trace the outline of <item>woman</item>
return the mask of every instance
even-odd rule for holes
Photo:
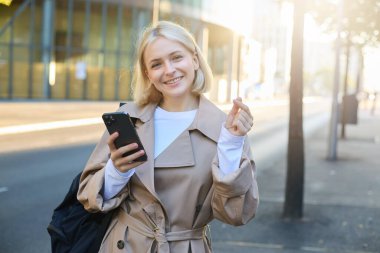
[[[138,47],[134,76],[134,101],[123,106],[118,110],[129,113],[136,122],[136,129],[144,146],[148,158],[147,162],[133,162],[139,157],[143,155],[143,151],[138,151],[135,143],[116,149],[114,142],[117,137],[117,132],[109,136],[106,131],[90,157],[82,175],[78,198],[87,210],[94,212],[106,212],[115,208],[119,208],[103,239],[100,252],[211,252],[211,247],[205,233],[206,226],[214,218],[226,223],[234,225],[245,224],[254,217],[258,203],[258,191],[254,164],[251,157],[247,134],[254,122],[249,109],[240,98],[234,100],[231,111],[226,115],[202,95],[209,87],[212,81],[211,71],[191,34],[181,26],[167,21],[161,21],[155,26],[147,28],[142,35]],[[137,151],[125,157],[121,155],[132,150]]]

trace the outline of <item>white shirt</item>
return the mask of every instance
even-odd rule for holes
[[[168,112],[157,106],[154,115],[155,141],[154,154],[154,159],[173,142],[181,133],[187,129],[194,120],[197,110],[178,112]],[[228,174],[233,172],[239,168],[244,142],[244,136],[237,136],[233,135],[225,128],[223,123],[217,147],[219,162],[219,167],[224,174]],[[109,159],[105,167],[105,180],[103,190],[103,196],[104,200],[112,199],[129,181],[132,176],[135,172],[134,168],[124,173],[121,172],[116,169],[111,159]]]
[[[184,130],[188,128],[193,121],[195,117],[197,110],[186,111],[182,112],[169,112],[159,107],[157,107],[154,114],[154,127],[155,135],[154,159],[173,142]]]

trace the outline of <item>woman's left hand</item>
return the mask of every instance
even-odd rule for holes
[[[242,102],[242,98],[239,97],[233,100],[233,106],[227,117],[227,119],[225,125],[226,128],[231,134],[239,136],[243,136],[247,134],[251,129],[253,125],[253,117],[248,106]]]

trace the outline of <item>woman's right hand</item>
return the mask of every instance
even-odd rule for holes
[[[108,145],[111,153],[110,158],[113,162],[114,166],[121,172],[124,173],[128,171],[133,168],[135,168],[145,162],[139,161],[135,162],[135,160],[143,155],[144,155],[144,150],[139,150],[136,152],[128,156],[124,157],[122,155],[127,152],[134,150],[138,148],[138,144],[136,143],[132,143],[117,149],[114,143],[114,142],[118,136],[119,136],[117,132],[116,132],[111,135],[110,136],[107,142]]]

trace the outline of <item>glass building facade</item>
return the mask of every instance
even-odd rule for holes
[[[225,8],[229,8],[226,0],[213,1],[187,0],[64,0],[30,0],[20,1],[14,0],[10,6],[0,5],[0,99],[28,98],[35,99],[100,100],[127,100],[131,98],[131,78],[133,74],[134,48],[137,37],[142,28],[152,22],[152,13],[156,10],[154,2],[158,3],[159,19],[172,20],[188,28],[193,34],[206,55],[215,76],[215,82],[209,95],[212,99],[225,101],[229,100],[235,91],[233,83],[239,80],[242,71],[240,67],[243,35],[237,28],[239,24],[233,23],[231,19],[226,18],[223,11],[219,7],[223,1]],[[235,3],[238,9],[239,3]]]

